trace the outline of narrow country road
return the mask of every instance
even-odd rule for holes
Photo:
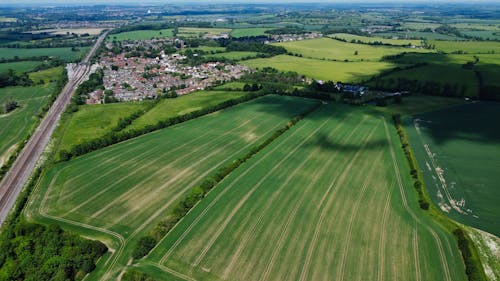
[[[4,223],[11,209],[14,205],[18,196],[34,168],[36,163],[50,139],[53,132],[60,118],[61,114],[69,103],[72,95],[78,86],[83,81],[90,71],[90,60],[105,38],[108,32],[104,32],[98,39],[83,61],[76,66],[71,77],[68,77],[68,82],[61,92],[32,136],[21,152],[9,171],[0,183],[0,226]]]

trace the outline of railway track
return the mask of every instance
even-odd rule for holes
[[[105,38],[108,32],[104,32],[98,39],[85,58],[74,68],[74,73],[53,104],[19,155],[9,171],[0,183],[0,226],[3,224],[16,201],[18,196],[34,168],[46,145],[47,145],[63,111],[69,103],[72,95],[77,88],[84,80],[90,72],[90,60]]]

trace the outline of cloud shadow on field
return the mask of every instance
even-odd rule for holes
[[[349,143],[347,144],[343,144],[334,140],[328,137],[327,133],[321,133],[316,136],[313,141],[309,142],[309,146],[320,147],[325,150],[329,150],[340,151],[345,152],[358,151],[362,148],[365,150],[371,150],[380,149],[387,146],[387,140],[383,139],[374,140],[367,143],[365,145],[361,144],[353,144]]]

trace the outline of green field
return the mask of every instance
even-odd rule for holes
[[[400,148],[399,141],[391,122],[380,115],[372,115],[363,110],[333,103],[322,106],[228,176],[168,234],[144,261],[139,262],[139,269],[152,274],[160,280],[176,280],[180,277],[185,280],[446,280],[466,280],[463,264],[453,237],[434,223],[419,209],[407,162]],[[163,270],[163,277],[157,272]]]
[[[436,50],[447,53],[462,52],[474,54],[478,53],[480,54],[489,53],[493,53],[500,54],[500,42],[476,41],[441,41],[435,40],[433,41],[429,41],[429,44],[435,45]]]
[[[254,59],[240,62],[242,64],[254,68],[272,67],[282,71],[294,71],[314,79],[348,82],[357,82],[369,79],[370,77],[383,71],[395,67],[396,65],[386,62],[373,62],[369,61],[357,62],[347,62],[329,61],[313,59],[284,55],[281,55],[269,58]]]
[[[230,33],[232,29],[220,28],[206,28],[184,27],[180,27],[179,30],[178,36],[181,37],[196,37],[211,36],[215,36],[219,35],[223,33]]]
[[[500,104],[480,102],[460,106],[415,116],[407,120],[407,131],[432,199],[450,217],[458,221],[500,236],[500,208],[497,200],[500,195],[498,185],[500,165],[498,161],[500,157],[500,132],[491,122],[500,118]]]
[[[240,82],[236,81],[234,82],[229,82],[222,85],[218,86],[214,88],[215,90],[234,91],[242,91],[245,84],[244,82]]]
[[[364,43],[368,43],[381,42],[384,44],[387,44],[399,46],[409,45],[420,46],[422,42],[421,41],[416,39],[412,40],[406,39],[390,39],[379,37],[372,37],[356,35],[344,33],[337,33],[329,35],[327,37],[338,38],[351,42],[353,40],[358,41],[358,40]]]
[[[138,238],[146,234],[160,220],[164,219],[166,214],[186,193],[219,168],[229,164],[269,137],[292,118],[318,102],[297,98],[273,96],[267,96],[189,121],[112,146],[54,166],[44,174],[27,207],[27,216],[43,221],[57,222],[84,235],[105,241],[114,250],[87,280],[110,280],[116,278],[129,259],[131,252]]]
[[[108,41],[112,41],[117,40],[115,41],[134,40],[147,40],[155,38],[173,37],[172,29],[162,29],[160,30],[140,30],[125,32],[114,34],[109,34],[107,38]]]
[[[22,73],[27,72],[32,70],[37,66],[41,64],[41,62],[37,61],[24,61],[20,62],[2,63],[0,63],[0,73],[7,71],[8,69],[12,69],[16,71],[16,73]]]
[[[404,32],[406,31],[394,31],[390,32],[387,32],[375,33],[376,36],[380,36],[392,38],[396,37],[397,38],[404,38],[402,39],[412,38],[432,40],[466,40],[464,38],[434,32],[412,31]]]
[[[62,130],[57,150],[65,150],[69,151],[72,146],[83,142],[89,140],[101,137],[111,129],[117,125],[119,118],[124,118],[139,110],[144,110],[148,106],[148,102],[135,102],[131,103],[100,104],[96,105],[86,105],[80,106],[78,111],[71,115],[65,116],[60,123],[64,124],[60,130]]]
[[[222,52],[226,52],[226,48],[222,47],[217,47],[203,46],[199,46],[197,47],[187,48],[184,50],[190,49],[194,51],[194,52],[199,51],[201,51],[209,53],[213,52],[215,53]]]
[[[0,59],[14,59],[15,57],[22,58],[38,57],[41,56],[56,57],[69,62],[78,60],[85,55],[89,48],[87,47],[81,47],[76,51],[72,51],[71,48],[31,48],[27,49],[17,48],[0,48]]]
[[[235,51],[231,52],[227,52],[214,54],[206,55],[206,57],[211,58],[219,59],[224,58],[230,60],[241,60],[245,58],[251,57],[255,58],[258,54],[257,52],[241,51]]]
[[[285,47],[289,52],[300,54],[308,58],[325,59],[329,59],[341,61],[347,60],[352,61],[359,61],[363,60],[376,61],[380,60],[383,56],[394,55],[405,52],[430,52],[430,50],[422,49],[415,49],[404,47],[380,46],[375,46],[363,44],[356,44],[344,42],[329,38],[322,38],[318,39],[306,40],[281,43],[276,43],[276,45]],[[355,53],[357,50],[357,56]]]
[[[198,91],[173,99],[165,99],[161,101],[152,109],[132,123],[129,128],[134,129],[138,129],[148,125],[154,125],[159,121],[167,119],[178,115],[182,115],[188,113],[210,106],[216,105],[224,101],[240,97],[246,94],[245,92],[235,91]]]
[[[6,161],[8,157],[15,149],[17,144],[26,137],[33,128],[37,119],[36,115],[40,112],[41,108],[46,105],[48,100],[47,97],[56,89],[53,83],[32,87],[8,87],[0,89],[0,105],[3,105],[7,101],[12,99],[18,102],[20,107],[7,114],[0,115],[0,165]]]
[[[233,29],[230,34],[233,37],[237,38],[251,36],[261,36],[266,35],[265,31],[270,30],[272,29],[270,28],[241,28],[237,29]]]
[[[381,112],[391,115],[399,114],[400,115],[405,116],[423,113],[437,110],[466,103],[463,98],[450,97],[434,96],[413,94],[411,95],[402,97],[402,102],[399,104],[395,103],[391,103],[385,107],[375,106],[374,109]]]
[[[43,81],[43,83],[53,82],[57,81],[60,77],[62,73],[63,69],[63,67],[53,67],[55,68],[51,68],[35,72],[33,72],[29,73],[29,78],[35,82],[36,83]]]

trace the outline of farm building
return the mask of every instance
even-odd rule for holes
[[[344,85],[343,90],[344,93],[350,94],[354,96],[355,97],[360,97],[364,95],[368,92],[368,88],[364,86],[352,85]]]

